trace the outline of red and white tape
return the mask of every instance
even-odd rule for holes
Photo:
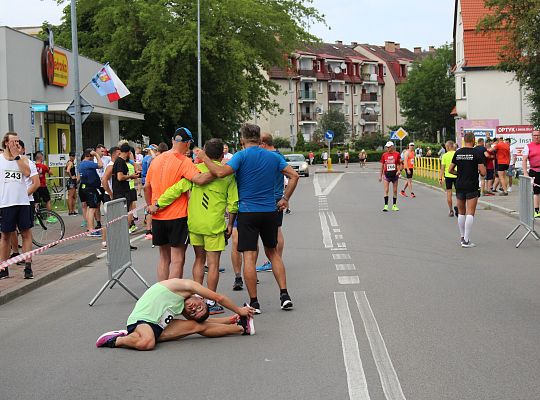
[[[44,246],[19,255],[4,261],[0,263],[0,270],[4,270],[6,268],[19,262],[24,261],[29,258],[35,255],[40,254],[44,252],[48,249],[62,243],[73,240],[85,237],[95,232],[100,232],[102,228],[98,229],[95,229],[91,231],[88,231],[59,240],[51,243]],[[123,215],[110,221],[105,224],[104,228],[123,219],[128,217],[127,216],[145,208],[147,205],[142,205],[133,210],[129,211],[127,215]]]

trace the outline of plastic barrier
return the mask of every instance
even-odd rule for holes
[[[506,238],[507,240],[522,226],[528,231],[517,244],[516,249],[520,246],[530,233],[537,239],[535,240],[540,240],[540,237],[534,228],[534,224],[535,220],[534,215],[533,179],[529,177],[521,176],[519,178],[519,191],[520,201],[519,214],[520,224],[515,227]]]
[[[414,171],[414,175],[424,177],[430,179],[437,180],[439,176],[439,173],[441,165],[441,161],[439,158],[429,157],[415,157]]]

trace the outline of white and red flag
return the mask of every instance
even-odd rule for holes
[[[130,94],[130,92],[124,84],[118,77],[112,68],[107,63],[100,69],[96,75],[92,78],[91,82],[99,95],[103,96],[107,95],[110,102],[116,101]]]

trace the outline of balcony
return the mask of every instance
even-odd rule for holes
[[[299,75],[301,80],[316,80],[316,71],[312,69],[299,69],[298,72]]]
[[[376,114],[361,114],[361,118],[368,124],[369,123],[377,123],[378,121],[378,115]]]
[[[314,90],[299,90],[299,101],[303,102],[304,101],[316,101],[316,91]]]
[[[361,96],[361,102],[378,102],[378,98],[377,93],[362,93]]]
[[[331,71],[329,73],[330,77],[330,81],[335,81],[344,82],[345,80],[345,76],[343,72],[336,73]]]
[[[344,102],[344,92],[329,92],[328,94],[328,98],[330,102]]]
[[[301,112],[300,117],[300,124],[311,123],[317,123],[316,120],[316,114],[313,112]]]
[[[362,73],[362,78],[364,82],[377,82],[377,76],[376,74],[366,73]]]

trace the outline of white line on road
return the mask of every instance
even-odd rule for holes
[[[315,174],[313,181],[313,183],[315,191],[315,196],[325,196],[329,195],[329,194],[345,174],[341,173],[342,174],[335,174],[333,175],[334,179],[323,191],[320,185],[319,180],[319,174]]]
[[[319,212],[321,227],[323,238],[323,243],[326,249],[327,248],[332,248],[333,246],[330,230],[326,219],[326,214],[323,212]]]
[[[339,234],[340,235],[335,235],[335,239],[343,239],[343,235]]]
[[[358,342],[355,333],[354,325],[346,297],[346,293],[342,292],[334,292],[334,297],[340,332],[345,367],[347,375],[347,379],[349,395],[349,400],[369,400],[370,396],[368,391],[367,384],[358,346]]]
[[[330,223],[332,226],[333,227],[337,227],[338,225],[337,220],[333,212],[332,211],[328,211],[330,212],[327,212],[329,219]]]
[[[354,264],[336,264],[336,270],[341,271],[352,270],[356,270],[356,268]]]
[[[345,251],[349,250],[345,247],[342,247],[338,248],[332,248],[331,251]]]
[[[338,283],[343,285],[352,284],[358,284],[360,283],[359,276],[338,276]]]
[[[338,248],[344,248],[346,247],[346,243],[344,242],[338,242],[337,244]]]
[[[354,296],[363,321],[374,359],[381,381],[384,392],[387,400],[405,400],[404,394],[383,338],[365,292],[358,292],[354,291]]]
[[[342,231],[339,229],[333,229],[334,234],[335,233],[338,233]]]
[[[347,259],[351,259],[351,256],[348,254],[334,254],[332,255],[334,260],[340,260]],[[344,249],[339,249],[342,250]]]

